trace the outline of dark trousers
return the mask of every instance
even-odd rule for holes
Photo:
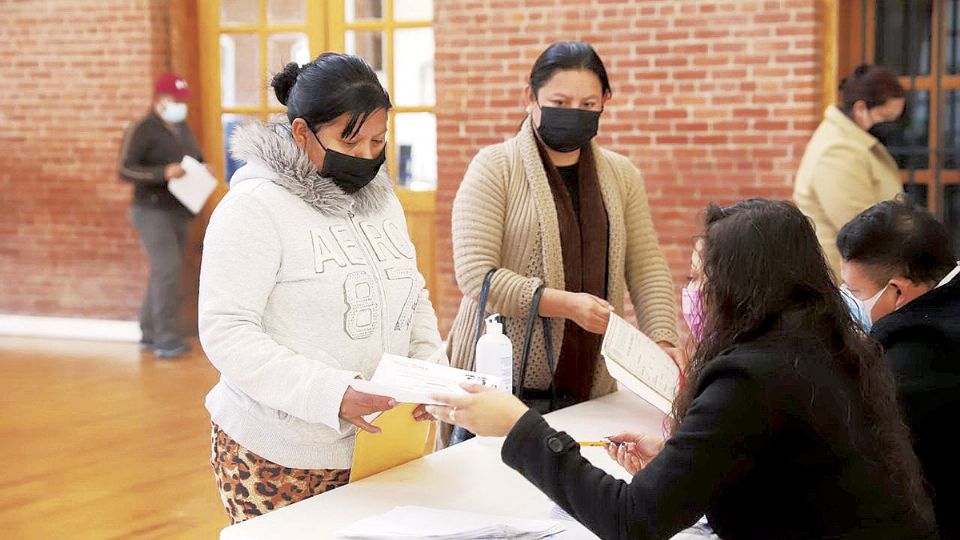
[[[140,311],[139,320],[144,341],[153,343],[162,348],[172,348],[183,342],[179,322],[180,296],[180,276],[191,218],[180,212],[135,205],[131,209],[131,220],[148,254],[150,269],[148,285]]]

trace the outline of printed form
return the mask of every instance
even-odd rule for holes
[[[462,394],[466,392],[459,385],[467,381],[498,389],[502,386],[500,377],[463,370],[425,361],[389,354],[384,354],[371,380],[356,379],[350,384],[355,390],[366,393],[391,397],[399,403],[441,404],[433,400],[429,396],[436,393],[451,394]]]
[[[609,322],[602,344],[601,353],[605,360],[608,371],[617,381],[666,414],[671,412],[672,404],[678,388],[680,372],[673,360],[659,345],[616,314],[611,313]]]

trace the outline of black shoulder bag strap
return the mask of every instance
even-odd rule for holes
[[[540,319],[543,329],[548,368],[551,375],[550,394],[550,410],[555,410],[558,403],[556,387],[553,379],[555,375],[555,364],[551,324],[548,318],[539,316],[539,307],[546,285],[541,284],[534,293],[526,326],[520,366],[520,378],[514,392],[517,397],[523,400],[523,392],[528,362],[531,350],[536,320]]]
[[[479,297],[475,323],[475,334],[471,353],[471,359],[468,367],[464,368],[470,371],[475,371],[476,353],[476,346],[482,334],[482,329],[484,325],[486,308],[489,292],[491,285],[492,279],[497,270],[496,268],[489,270],[485,276],[482,285]]]

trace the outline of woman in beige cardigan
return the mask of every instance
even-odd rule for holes
[[[862,65],[840,85],[843,103],[839,106],[830,105],[824,113],[824,119],[808,143],[796,176],[794,198],[800,210],[814,222],[817,236],[834,275],[840,277],[840,255],[836,245],[838,231],[858,214],[880,202],[892,199],[903,191],[897,163],[875,135],[888,131],[903,112],[906,94],[896,77],[886,68]]]
[[[520,380],[520,359],[526,324],[535,291],[543,283],[546,287],[539,306],[539,315],[550,318],[556,370],[552,377],[547,366],[545,341],[541,325],[536,326],[525,381],[526,396],[536,397],[548,390],[553,381],[564,405],[604,395],[615,390],[615,383],[600,360],[599,347],[611,311],[622,312],[625,287],[629,290],[641,330],[682,363],[676,344],[676,302],[670,271],[658,245],[640,172],[628,159],[592,143],[603,107],[612,94],[602,61],[587,43],[562,42],[551,45],[534,64],[526,94],[528,116],[513,139],[481,150],[470,164],[454,201],[452,219],[455,274],[464,297],[449,337],[449,355],[455,367],[473,366],[475,323],[479,295],[485,275],[494,268],[486,312],[504,315],[506,332],[514,344],[514,385]]]

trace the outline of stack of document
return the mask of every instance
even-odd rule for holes
[[[342,529],[337,533],[339,537],[378,540],[405,539],[472,539],[489,538],[534,540],[556,535],[566,530],[560,522],[549,520],[532,520],[488,515],[469,512],[444,510],[415,506],[399,506],[384,514],[364,519]]]

